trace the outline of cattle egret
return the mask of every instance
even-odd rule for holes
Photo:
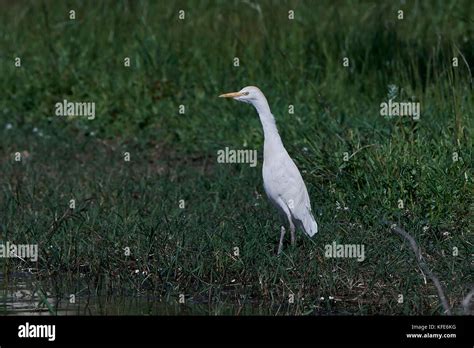
[[[309,196],[304,182],[298,169],[286,150],[279,135],[274,117],[272,114],[266,98],[259,88],[252,86],[248,86],[237,92],[223,94],[219,97],[232,98],[235,100],[253,105],[258,113],[264,132],[264,159],[262,171],[264,187],[266,193],[269,199],[279,212],[288,222],[291,233],[291,244],[295,245],[295,227],[302,229],[308,236],[313,237],[318,231],[318,226],[312,214]],[[281,226],[280,242],[278,248],[278,255],[282,250],[285,233],[285,226]]]

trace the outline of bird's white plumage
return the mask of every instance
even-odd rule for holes
[[[306,187],[299,171],[287,152],[283,147],[279,150],[274,148],[264,153],[273,153],[269,156],[264,156],[264,162],[262,171],[265,191],[270,200],[285,217],[291,220],[295,226],[300,228],[311,237],[318,232],[317,224],[311,212],[311,208],[309,196]],[[265,147],[267,147],[267,142],[265,142]]]
[[[268,198],[284,218],[288,221],[292,235],[292,243],[294,243],[294,233],[295,227],[302,229],[308,236],[313,237],[318,231],[318,226],[312,214],[309,196],[304,182],[298,169],[284,147],[277,129],[274,117],[271,112],[267,101],[262,92],[257,87],[249,86],[237,92],[220,95],[223,97],[231,97],[236,100],[252,104],[257,111],[264,131],[264,161],[262,170],[264,186]],[[283,226],[280,241],[279,252],[281,251],[282,243],[285,231]]]

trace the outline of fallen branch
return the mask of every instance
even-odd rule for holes
[[[462,306],[464,311],[464,314],[467,315],[471,314],[470,308],[470,303],[474,294],[474,287],[463,300],[462,302]]]
[[[418,264],[422,270],[433,282],[436,288],[442,305],[444,309],[446,314],[451,315],[452,312],[439,279],[434,275],[428,267],[422,256],[420,249],[414,238],[402,228],[393,223],[383,220],[383,224],[389,226],[391,230],[401,236],[409,242],[411,247],[415,254]]]

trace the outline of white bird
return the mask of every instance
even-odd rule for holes
[[[259,88],[252,86],[247,86],[238,92],[226,93],[218,97],[232,98],[238,101],[252,104],[255,108],[259,116],[264,132],[264,159],[262,171],[264,187],[266,193],[269,199],[279,212],[288,222],[291,233],[291,244],[295,245],[295,227],[302,229],[308,236],[313,237],[318,231],[318,226],[312,214],[309,196],[304,182],[298,169],[286,150],[279,135],[274,117],[272,114],[266,98]],[[281,226],[280,240],[278,250],[279,255],[282,250],[284,237],[286,232],[285,227]]]

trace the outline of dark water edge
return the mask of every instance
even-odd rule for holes
[[[92,293],[84,283],[82,289],[75,296],[73,300],[64,291],[56,291],[52,289],[61,289],[65,284],[58,284],[58,279],[53,280],[38,280],[35,275],[27,272],[14,272],[7,275],[0,273],[0,315],[13,316],[31,315],[36,316],[65,315],[171,315],[279,315],[296,314],[293,307],[290,311],[286,305],[265,305],[239,301],[231,302],[220,302],[208,303],[193,301],[186,299],[184,304],[171,297],[151,295],[145,292],[139,295],[109,294]],[[315,314],[313,313],[298,313],[302,314]],[[64,294],[58,297],[59,292]],[[329,313],[318,313],[324,315]]]

